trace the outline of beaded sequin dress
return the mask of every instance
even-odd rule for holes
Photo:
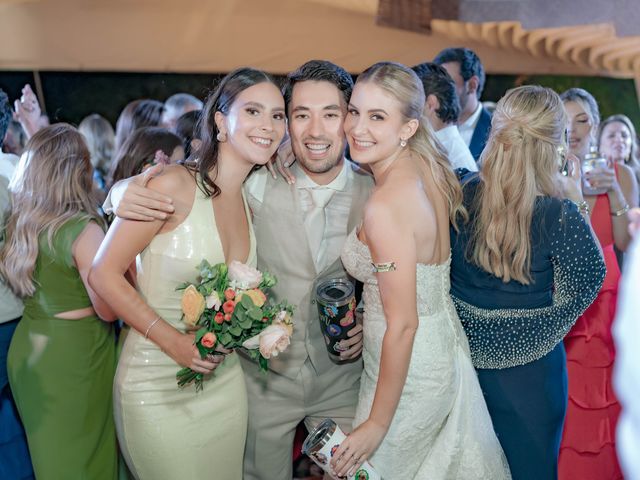
[[[482,479],[498,480],[511,478],[503,452],[495,435],[476,375],[471,363],[467,341],[449,295],[449,261],[439,265],[417,264],[417,304],[419,320],[406,382],[391,425],[383,441],[369,460],[385,480],[400,479],[463,479],[467,480]],[[354,229],[348,237],[342,255],[343,264],[350,274],[364,283],[363,297],[365,304],[363,361],[364,366],[354,428],[368,418],[376,391],[383,340],[386,324],[376,277],[373,272],[369,249],[358,240]]]
[[[473,238],[474,221],[481,207],[478,197],[480,179],[476,173],[462,178],[465,205],[472,220],[460,226],[460,230],[450,229],[452,253],[451,272],[451,296],[469,341],[471,355],[495,430],[507,458],[513,478],[521,480],[558,479],[558,453],[567,403],[567,372],[565,352],[562,340],[580,315],[595,298],[604,278],[605,267],[587,224],[572,201],[540,196],[536,198],[530,229],[530,267],[531,281],[525,284],[512,279],[506,282],[472,263],[467,254]],[[580,475],[571,478],[582,479]]]
[[[236,353],[230,354],[211,376],[205,378],[203,391],[196,393],[194,386],[178,389],[175,376],[180,367],[153,342],[131,328],[127,336],[118,364],[114,385],[114,411],[119,444],[134,478],[141,480],[242,479],[242,463],[247,428],[248,408],[244,376]],[[172,231],[158,234],[138,257],[137,265],[139,290],[149,305],[166,321],[184,332],[180,306],[181,292],[175,289],[181,282],[195,282],[197,275],[197,266],[203,258],[214,264],[225,261],[211,199],[196,187],[193,206],[185,220]],[[249,257],[245,263],[256,267],[256,244],[248,209],[245,204],[251,238]]]

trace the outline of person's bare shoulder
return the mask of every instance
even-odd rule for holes
[[[173,197],[184,193],[195,186],[195,180],[194,173],[182,165],[173,165],[165,167],[162,174],[149,180],[148,187],[151,189],[163,194]]]

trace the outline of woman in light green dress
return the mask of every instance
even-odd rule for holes
[[[114,408],[119,442],[130,470],[136,478],[146,480],[203,479],[240,480],[247,424],[247,401],[243,374],[236,354],[201,359],[181,319],[179,283],[196,281],[198,264],[205,258],[212,264],[237,260],[255,266],[256,248],[251,219],[242,191],[244,179],[255,166],[267,163],[283,138],[285,127],[284,100],[272,79],[263,72],[244,67],[229,74],[207,101],[202,120],[203,143],[194,166],[173,166],[149,183],[149,187],[172,198],[176,212],[166,220],[139,222],[116,218],[92,268],[91,283],[131,328],[119,359],[114,389]],[[197,393],[192,385],[179,390],[175,375],[182,366],[207,374],[202,391]],[[134,290],[125,279],[125,271],[136,257],[138,291]]]
[[[111,391],[115,367],[115,343],[112,325],[115,315],[88,286],[87,277],[91,262],[104,236],[102,222],[90,194],[92,187],[92,169],[87,148],[77,130],[67,124],[55,124],[36,133],[26,146],[27,152],[12,183],[13,195],[12,211],[8,219],[6,241],[0,253],[0,272],[12,290],[24,299],[24,314],[15,331],[8,354],[8,373],[11,386],[26,433],[36,478],[46,480],[117,479],[116,437],[112,413]]]

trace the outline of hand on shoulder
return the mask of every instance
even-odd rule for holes
[[[166,220],[168,216],[174,212],[173,199],[171,195],[164,195],[153,189],[149,188],[148,184],[153,179],[164,175],[165,165],[159,164],[148,169],[139,175],[117,182],[111,189],[103,207],[106,213],[115,213],[117,217],[128,220],[145,221]]]

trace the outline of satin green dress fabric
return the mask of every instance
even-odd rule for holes
[[[112,480],[117,478],[116,438],[112,412],[112,388],[115,366],[115,341],[112,325],[92,315],[75,321],[53,318],[56,313],[91,307],[91,302],[72,258],[71,249],[74,241],[86,226],[88,219],[75,218],[65,223],[54,236],[52,250],[49,245],[45,234],[41,235],[34,277],[37,287],[35,294],[25,300],[24,314],[13,336],[8,356],[8,374],[15,400],[25,428],[36,478],[40,480],[83,480],[98,479]]]
[[[247,424],[247,399],[243,373],[236,354],[231,354],[204,382],[203,391],[196,393],[193,385],[179,389],[176,382],[176,374],[180,367],[151,341],[132,328],[128,333],[119,359],[114,387],[115,418],[120,445],[132,475],[142,480],[216,479],[223,480],[242,480],[242,463]],[[172,231],[156,235],[137,260],[137,279],[139,292],[159,316],[179,330],[184,331],[180,309],[181,292],[175,289],[182,282],[195,282],[198,274],[196,267],[204,258],[214,265],[225,261],[220,237],[216,227],[212,201],[196,187],[193,206],[187,218]],[[250,253],[247,263],[256,266],[255,239],[246,202],[245,210],[250,226]]]

